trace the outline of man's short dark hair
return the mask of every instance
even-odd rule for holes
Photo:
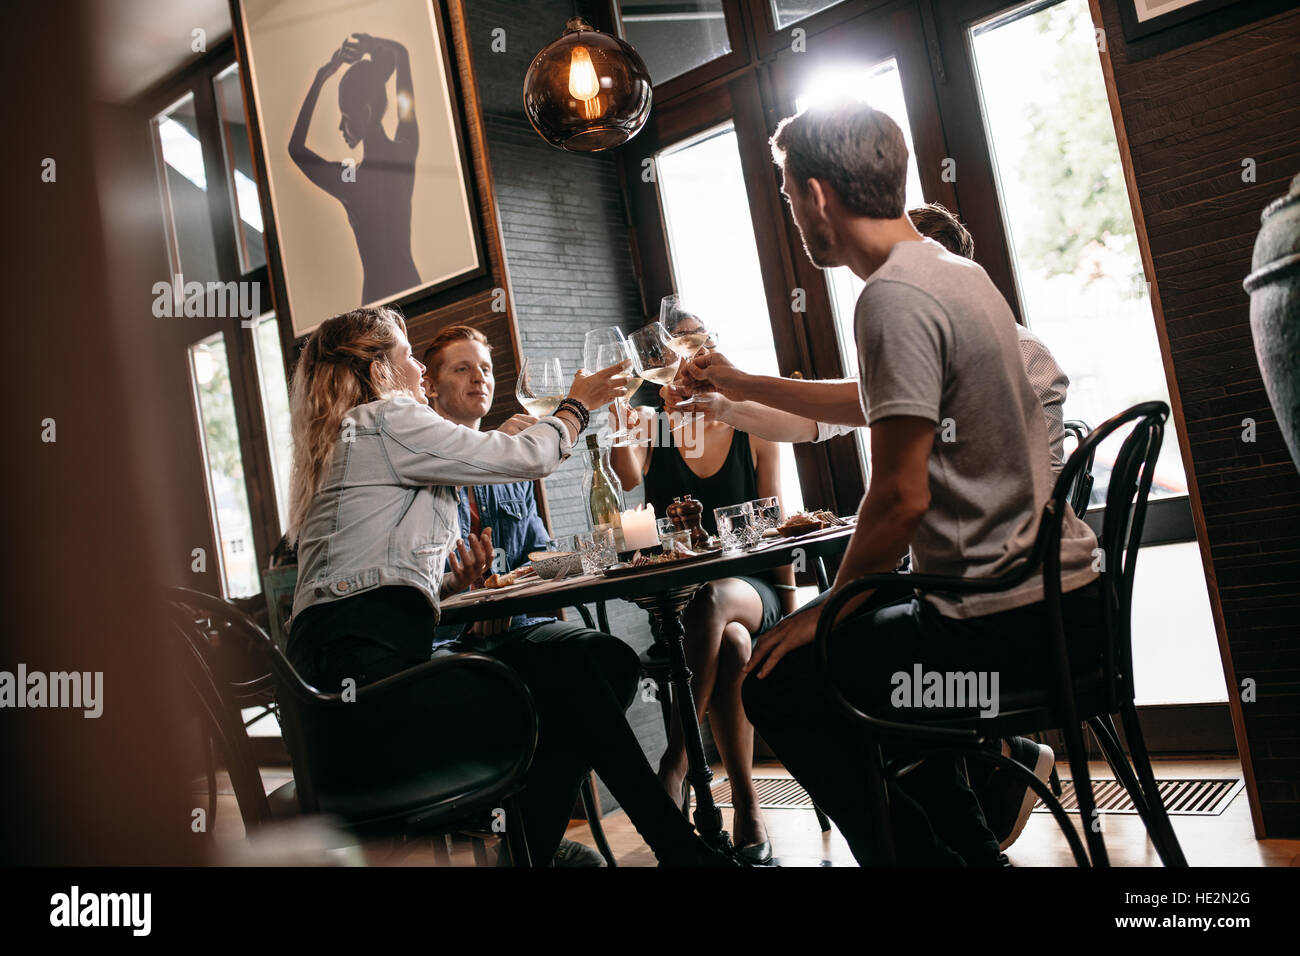
[[[908,210],[908,215],[916,229],[924,236],[940,243],[954,254],[969,259],[973,259],[974,243],[969,231],[946,207],[938,203],[930,203]]]
[[[909,154],[902,131],[890,116],[859,101],[802,110],[781,122],[771,140],[774,160],[783,167],[786,176],[802,183],[815,178],[832,188],[849,211],[858,216],[880,219],[896,219],[903,216]]]

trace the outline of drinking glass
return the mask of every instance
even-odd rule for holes
[[[613,326],[587,331],[584,342],[584,365],[588,374],[633,359],[633,354],[628,342],[621,329]],[[625,423],[626,419],[625,400],[617,397],[612,405],[618,427],[611,433],[616,445],[628,444],[628,433]],[[631,377],[627,383],[631,386]]]
[[[611,526],[594,530],[591,535],[595,548],[595,554],[599,569],[603,571],[618,561],[617,540],[615,531]]]
[[[661,518],[656,520],[656,527],[659,537],[661,547],[665,553],[672,553],[674,542],[679,543],[686,549],[691,549],[691,533],[687,530],[677,528],[672,518]]]
[[[524,357],[516,384],[516,397],[529,415],[539,418],[553,413],[567,390],[559,357],[538,358]]]
[[[661,322],[656,321],[649,324],[627,338],[633,353],[634,365],[641,379],[660,386],[670,383],[677,374],[681,358],[671,346],[669,333]]]
[[[574,536],[575,545],[580,557],[584,573],[589,574],[599,574],[617,561],[616,539],[613,528],[600,528],[590,532],[581,533]]]
[[[724,549],[729,550],[746,549],[758,543],[762,530],[758,527],[751,502],[717,508],[714,511],[715,521]]]
[[[660,321],[669,335],[669,347],[678,354],[683,362],[688,362],[703,349],[716,349],[718,344],[718,335],[707,328],[694,309],[680,292],[666,296],[661,300]],[[678,402],[678,406],[687,406],[696,402],[693,395]]]
[[[774,497],[759,498],[749,503],[753,510],[760,532],[777,529],[782,521],[781,509],[778,499]]]

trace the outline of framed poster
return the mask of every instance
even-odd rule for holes
[[[316,0],[232,0],[232,12],[262,184],[270,264],[279,312],[288,318],[294,337],[308,333],[329,316],[362,306],[406,304],[486,273],[455,82],[445,37],[441,0],[342,0],[323,5]]]
[[[1294,5],[1294,0],[1117,0],[1125,40],[1130,60],[1144,59],[1214,35],[1281,11]]]

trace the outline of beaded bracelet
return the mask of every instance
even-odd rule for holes
[[[586,430],[590,421],[590,413],[582,403],[571,397],[565,396],[558,404],[555,411],[557,414],[562,408],[567,408],[571,410],[580,423],[579,434]]]

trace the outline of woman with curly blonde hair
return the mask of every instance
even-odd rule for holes
[[[426,368],[413,357],[402,317],[388,308],[362,308],[328,319],[306,340],[290,388],[294,446],[289,538],[298,550],[299,572],[287,655],[308,682],[331,692],[349,678],[359,687],[431,659],[441,598],[462,589],[486,572],[492,557],[490,532],[461,541],[455,487],[544,478],[568,456],[594,409],[625,393],[625,363],[589,374],[579,372],[554,414],[537,420],[517,415],[499,430],[482,432],[446,420],[429,406],[421,383]],[[659,787],[615,695],[594,661],[578,653],[555,661],[534,647],[486,651],[515,667],[533,692],[539,715],[539,745],[521,797],[524,829],[538,859],[550,860],[561,839],[581,776],[591,767],[598,772],[661,861],[681,865],[718,863]],[[415,725],[413,741],[438,730]]]

